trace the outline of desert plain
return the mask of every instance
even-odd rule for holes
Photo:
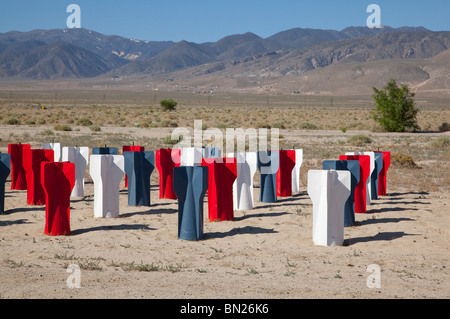
[[[300,192],[270,205],[259,201],[259,173],[255,175],[255,209],[235,212],[235,221],[209,223],[207,197],[204,203],[204,238],[196,243],[177,239],[178,201],[159,198],[158,171],[154,170],[151,177],[151,207],[128,207],[127,190],[122,182],[120,194],[120,217],[115,219],[95,218],[93,212],[93,183],[86,168],[85,197],[71,201],[71,236],[56,237],[44,236],[45,206],[27,206],[26,191],[12,191],[9,177],[6,183],[5,214],[0,216],[0,298],[8,299],[336,299],[446,299],[450,297],[449,257],[450,253],[450,174],[449,170],[450,132],[440,132],[438,126],[450,120],[450,106],[445,98],[418,97],[420,133],[389,133],[378,131],[370,117],[371,97],[308,96],[281,94],[187,92],[154,90],[72,89],[62,85],[28,90],[18,84],[5,84],[0,94],[0,151],[6,153],[9,143],[30,143],[33,148],[40,148],[44,142],[58,142],[65,146],[104,146],[142,145],[148,150],[173,147],[169,137],[175,127],[192,128],[194,120],[202,120],[205,128],[279,128],[281,148],[303,148]],[[311,169],[322,169],[322,160],[335,159],[345,151],[382,150],[397,154],[387,174],[387,194],[372,202],[365,214],[356,214],[356,226],[345,228],[345,245],[336,247],[315,246],[312,240],[312,203],[307,193],[307,172]],[[163,112],[157,104],[161,98],[172,98],[179,103],[175,112]],[[368,285],[371,265],[377,265],[381,271],[379,288]],[[80,268],[80,287],[70,287],[71,264]]]

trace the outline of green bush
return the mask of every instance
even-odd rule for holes
[[[160,100],[160,104],[164,111],[173,111],[175,110],[178,103],[171,99]]]
[[[415,102],[414,99],[415,93],[411,92],[407,86],[403,84],[399,87],[394,79],[392,79],[381,91],[373,87],[374,93],[373,98],[375,102],[375,109],[372,115],[374,120],[387,132],[397,132],[416,131],[420,129],[417,122],[417,115],[419,111],[415,106]]]

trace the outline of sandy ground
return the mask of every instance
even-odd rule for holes
[[[207,219],[207,202],[205,197],[204,210],[205,216],[204,239],[195,243],[177,239],[177,201],[159,199],[158,176],[156,169],[152,175],[151,207],[128,207],[127,192],[123,184],[120,195],[121,215],[116,219],[97,219],[93,213],[93,185],[91,180],[86,180],[86,198],[71,201],[71,235],[66,237],[52,237],[44,235],[45,206],[26,206],[26,191],[11,191],[9,179],[6,184],[5,215],[0,215],[0,298],[9,299],[51,299],[110,298],[131,299],[152,298],[229,299],[354,298],[374,299],[401,298],[450,298],[449,260],[450,236],[450,194],[441,191],[425,192],[402,185],[390,185],[388,172],[388,195],[373,202],[368,208],[368,214],[356,215],[357,225],[345,229],[345,245],[338,247],[316,247],[312,240],[312,205],[304,182],[300,193],[270,205],[256,201],[256,209],[243,212],[235,212],[235,220],[231,222],[209,223]],[[70,288],[66,281],[73,273],[66,271],[71,263],[80,266],[80,288]],[[377,265],[381,268],[380,288],[370,288],[366,283],[372,273],[368,271],[369,265]],[[255,198],[259,196],[259,183],[256,181]],[[305,176],[308,172],[302,168],[301,175]]]

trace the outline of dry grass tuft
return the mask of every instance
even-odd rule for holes
[[[391,154],[391,163],[394,167],[405,168],[409,168],[414,169],[418,168],[418,166],[410,155],[408,155],[400,153],[395,153]]]

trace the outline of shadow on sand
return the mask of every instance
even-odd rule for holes
[[[345,239],[344,242],[344,246],[348,246],[353,245],[359,243],[369,242],[376,241],[390,241],[407,236],[420,236],[417,234],[408,234],[404,232],[381,232],[374,236],[368,236],[356,238]]]
[[[123,225],[107,225],[88,228],[84,229],[80,229],[72,230],[71,235],[75,236],[94,231],[112,231],[143,230],[156,230],[155,228],[151,228],[146,225],[142,224],[128,225],[121,224]]]
[[[278,232],[274,230],[258,227],[250,226],[246,226],[244,227],[240,227],[232,229],[226,232],[209,232],[204,234],[204,239],[211,239],[224,238],[226,237],[246,234],[254,235],[259,234],[273,234]]]

